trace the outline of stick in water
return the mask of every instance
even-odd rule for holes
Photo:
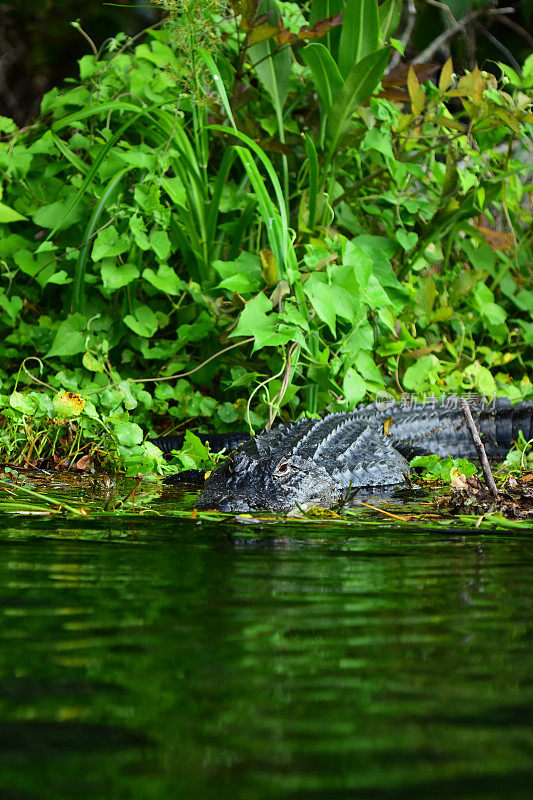
[[[468,402],[465,398],[460,398],[460,403],[468,430],[470,434],[479,458],[485,480],[490,492],[494,497],[498,497],[498,492],[490,467],[484,446],[481,440],[472,415]]]

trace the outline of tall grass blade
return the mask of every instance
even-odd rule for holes
[[[226,90],[218,69],[214,60],[210,53],[202,48],[198,50],[200,56],[206,65],[213,78],[223,106],[230,122],[233,128],[236,129],[236,125],[234,119],[232,111],[227,95]]]
[[[266,227],[270,247],[275,256],[279,277],[283,278],[284,267],[286,263],[287,241],[278,210],[270,198],[264,179],[251,156],[250,149],[238,145],[233,145],[241,159],[255,193],[261,214]]]
[[[308,198],[308,228],[310,232],[313,232],[315,224],[316,216],[318,189],[318,176],[319,170],[317,153],[312,139],[305,133],[304,138],[305,147],[308,163],[309,175]]]
[[[239,131],[234,131],[227,126],[215,125],[209,125],[208,129],[215,130],[235,136],[257,155],[264,167],[272,184],[276,198],[279,215],[281,219],[283,246],[282,250],[283,254],[283,258],[282,263],[285,264],[287,257],[288,235],[288,223],[287,212],[284,200],[283,192],[276,172],[271,162],[260,146],[245,134]],[[248,173],[251,181],[251,175],[249,171]],[[272,203],[269,196],[270,203]]]
[[[93,211],[83,236],[83,244],[79,253],[75,268],[72,290],[72,298],[71,313],[79,312],[83,314],[85,311],[85,274],[89,251],[93,243],[93,237],[100,218],[104,210],[112,198],[119,185],[122,178],[132,167],[126,167],[116,173],[109,182]]]

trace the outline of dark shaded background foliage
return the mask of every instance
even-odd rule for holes
[[[64,79],[77,74],[77,60],[89,50],[88,43],[69,22],[79,20],[87,34],[99,45],[108,37],[122,30],[132,36],[157,21],[160,15],[158,10],[145,3],[128,0],[114,0],[113,4],[83,0],[15,0],[0,5],[0,114],[11,117],[20,126],[34,119],[38,112],[42,95],[53,86],[61,84]]]
[[[70,22],[79,20],[87,34],[99,45],[118,31],[123,31],[132,37],[161,18],[160,9],[140,0],[116,0],[112,3],[76,0],[13,0],[0,5],[0,114],[10,117],[20,126],[33,120],[38,113],[43,94],[66,78],[77,75],[77,60],[90,50],[88,44]],[[511,2],[488,2],[484,0],[447,0],[447,4],[457,20],[470,8],[496,6],[515,9],[515,13],[506,17],[496,17],[468,27],[466,36],[456,36],[449,47],[457,69],[473,68],[473,56],[485,70],[493,71],[489,61],[496,60],[512,64],[512,57],[521,65],[533,46],[533,37],[530,32],[533,21],[533,0],[515,0]],[[425,0],[418,0],[414,3],[417,14],[414,30],[406,54],[407,62],[426,47],[444,30],[439,10]],[[407,3],[404,8],[403,28],[408,12]]]

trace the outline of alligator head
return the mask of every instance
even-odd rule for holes
[[[332,505],[338,492],[335,482],[323,466],[310,459],[305,459],[298,456],[257,458],[257,453],[251,454],[241,449],[233,454],[222,466],[213,471],[196,503],[197,507],[215,509],[226,512],[246,512],[273,509],[282,512],[288,512],[299,506],[305,510],[315,505],[328,507]]]

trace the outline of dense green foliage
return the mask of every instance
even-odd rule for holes
[[[298,5],[271,1],[231,3],[236,18],[219,18],[216,2],[170,3],[169,24],[131,51],[119,35],[98,56],[86,55],[80,60],[80,80],[46,94],[38,122],[22,131],[2,118],[0,232],[0,396],[7,422],[1,451],[11,453],[15,428],[20,440],[38,428],[43,454],[53,441],[48,419],[58,421],[55,438],[70,443],[110,436],[132,469],[153,467],[153,451],[140,446],[145,430],[193,419],[217,429],[269,423],[277,416],[345,409],[380,392],[507,394],[513,398],[531,393],[533,291],[531,287],[531,210],[526,204],[525,147],[532,128],[533,56],[527,60],[521,76],[503,65],[501,82],[478,69],[457,77],[448,61],[437,83],[420,83],[411,69],[403,103],[376,91],[388,65],[399,2],[348,1],[343,25],[337,16],[325,21],[328,2],[314,0],[308,21]],[[65,422],[45,392],[21,393],[33,375],[55,391],[79,392],[87,400],[75,423]]]

